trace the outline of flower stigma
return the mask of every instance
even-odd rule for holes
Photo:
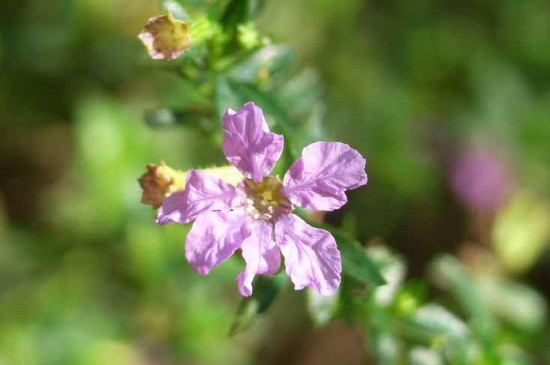
[[[246,201],[245,205],[246,213],[255,220],[265,221],[269,221],[277,217],[281,214],[289,214],[293,209],[291,202],[283,195],[281,191],[283,187],[282,183],[277,176],[268,176],[258,183],[251,179],[245,179],[243,182],[243,189],[246,194]]]

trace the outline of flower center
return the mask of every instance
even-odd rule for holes
[[[265,221],[271,220],[282,214],[288,214],[294,209],[289,200],[281,193],[282,184],[278,177],[274,176],[268,176],[258,183],[251,179],[245,179],[243,182],[243,188],[247,196],[246,203],[246,211],[253,219]]]

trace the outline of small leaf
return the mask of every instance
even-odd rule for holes
[[[503,365],[530,365],[534,364],[530,359],[527,353],[520,348],[514,345],[508,344],[500,346],[498,350],[500,359],[500,363]]]
[[[492,341],[496,333],[497,328],[497,324],[494,318],[491,314],[486,304],[482,299],[473,282],[468,272],[457,259],[449,255],[443,255],[434,260],[431,266],[429,275],[434,283],[440,287],[448,291],[456,298],[463,309],[466,313],[467,317],[476,333],[481,337],[483,341]]]
[[[446,309],[436,304],[426,304],[398,323],[397,329],[400,335],[414,342],[422,343],[436,347],[441,347],[450,364],[470,364],[469,353],[469,348],[472,344],[472,340],[470,337],[470,331],[464,322]]]
[[[346,212],[343,217],[341,226],[343,231],[344,231],[353,236],[357,236],[357,219],[355,215],[348,212]]]
[[[374,301],[380,306],[387,307],[393,303],[399,290],[403,283],[406,273],[406,266],[401,258],[391,252],[387,247],[380,245],[375,245],[377,246],[369,247],[366,251],[367,255],[380,267],[380,272],[387,283],[375,289],[373,297]]]
[[[231,0],[225,9],[221,19],[221,22],[225,29],[230,30],[235,30],[236,26],[247,22],[259,13],[264,4],[264,0]]]
[[[246,83],[254,83],[263,77],[261,72],[265,72],[265,77],[275,77],[288,67],[294,57],[291,47],[282,46],[269,45],[253,52],[240,62],[231,68],[228,72],[228,77],[237,82]]]
[[[274,276],[266,276],[258,275],[254,282],[254,290],[252,295],[242,300],[238,308],[230,330],[230,335],[233,335],[248,328],[258,319],[259,315],[265,312],[271,305],[281,289],[288,281],[285,272]]]
[[[499,277],[485,276],[480,278],[476,281],[484,298],[491,310],[501,319],[523,333],[533,333],[542,329],[547,320],[547,308],[544,298],[535,290],[523,284]]]
[[[295,73],[283,83],[277,87],[277,94],[280,101],[294,114],[304,115],[309,113],[312,109],[321,102],[322,96],[322,87],[320,77],[316,71],[312,69],[306,69],[299,72]]]
[[[390,365],[397,365],[402,364],[401,357],[402,349],[403,345],[400,340],[388,332],[384,332],[376,336],[374,340],[374,354],[379,364]]]
[[[177,125],[181,125],[192,126],[205,133],[211,133],[212,126],[209,124],[210,116],[210,112],[206,110],[203,111],[198,109],[194,110],[186,110],[182,111],[169,108],[158,108],[145,111],[144,118],[147,124],[152,127],[169,127]]]
[[[386,284],[386,281],[381,274],[378,266],[368,254],[364,248],[362,248],[360,243],[343,232],[332,227],[322,226],[331,232],[337,241],[341,256],[343,273],[352,277],[371,288],[374,288]]]
[[[446,309],[436,304],[426,304],[415,311],[401,322],[400,332],[415,340],[430,344],[435,340],[453,341],[460,339],[465,339],[469,334],[469,330],[464,322]]]
[[[443,359],[439,353],[433,349],[427,347],[421,346],[415,346],[410,350],[409,355],[409,365],[443,365],[444,363]]]
[[[172,126],[178,123],[177,119],[176,114],[172,109],[166,108],[158,108],[156,109],[152,109],[145,111],[144,117],[146,122],[149,126],[156,127]]]
[[[185,9],[183,7],[178,1],[174,0],[162,0],[161,3],[162,9],[166,12],[168,12],[172,14],[174,18],[181,21],[185,21],[189,20],[189,16]]]
[[[216,110],[219,120],[221,120],[226,111],[230,108],[234,110],[238,110],[244,102],[249,101],[244,99],[243,97],[234,90],[226,77],[221,76],[216,79],[215,92],[216,106]]]
[[[307,297],[308,299],[307,304],[310,315],[314,322],[317,326],[321,326],[327,324],[333,317],[337,308],[338,304],[338,295],[326,296],[321,296],[317,294],[312,290],[307,289]]]
[[[368,298],[365,292],[363,284],[354,278],[347,275],[343,274],[338,294],[338,307],[336,316],[341,317],[350,324],[356,323],[362,320],[365,316],[366,303]]]

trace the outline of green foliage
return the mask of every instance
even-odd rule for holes
[[[243,299],[240,304],[234,319],[230,330],[230,334],[234,334],[247,329],[250,326],[257,320],[258,316],[264,313],[271,305],[281,289],[288,281],[287,277],[283,273],[269,277],[261,276],[256,279],[254,285],[254,293],[248,298]]]
[[[221,24],[230,32],[234,31],[239,25],[247,23],[255,17],[264,5],[264,0],[230,0],[225,9],[221,18]]]
[[[367,252],[361,247],[360,243],[345,234],[334,229],[329,229],[336,239],[341,254],[343,270],[344,274],[348,275],[363,284],[372,289],[385,284],[387,284],[381,275],[377,266],[369,256]]]

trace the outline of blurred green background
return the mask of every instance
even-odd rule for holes
[[[320,329],[311,324],[304,294],[286,288],[265,317],[247,331],[230,338],[227,334],[239,301],[234,279],[243,266],[240,258],[231,259],[204,278],[191,271],[183,256],[184,225],[155,226],[151,207],[139,204],[141,192],[136,180],[144,171],[145,163],[163,160],[181,170],[223,162],[223,156],[201,132],[184,126],[150,127],[143,120],[144,111],[157,106],[183,107],[197,100],[196,90],[148,60],[143,46],[136,38],[148,18],[162,12],[157,2],[142,0],[3,0],[0,6],[0,364],[287,364],[374,363],[361,328],[338,321]],[[352,223],[362,243],[383,242],[404,257],[412,280],[424,281],[429,261],[444,252],[455,254],[474,275],[511,278],[538,291],[513,292],[535,297],[531,320],[539,335],[547,332],[545,298],[550,298],[550,257],[546,248],[550,240],[550,5],[544,0],[458,1],[384,0],[267,0],[256,26],[273,40],[294,47],[298,67],[281,100],[293,104],[293,117],[314,119],[324,139],[339,140],[354,146],[366,157],[369,185],[351,193],[346,208],[325,217],[336,226]],[[499,296],[481,281],[479,288],[488,301]],[[541,364],[548,359],[542,350],[528,349]],[[192,0],[190,6],[208,6],[215,2]],[[310,98],[302,98],[302,90],[310,90]]]

